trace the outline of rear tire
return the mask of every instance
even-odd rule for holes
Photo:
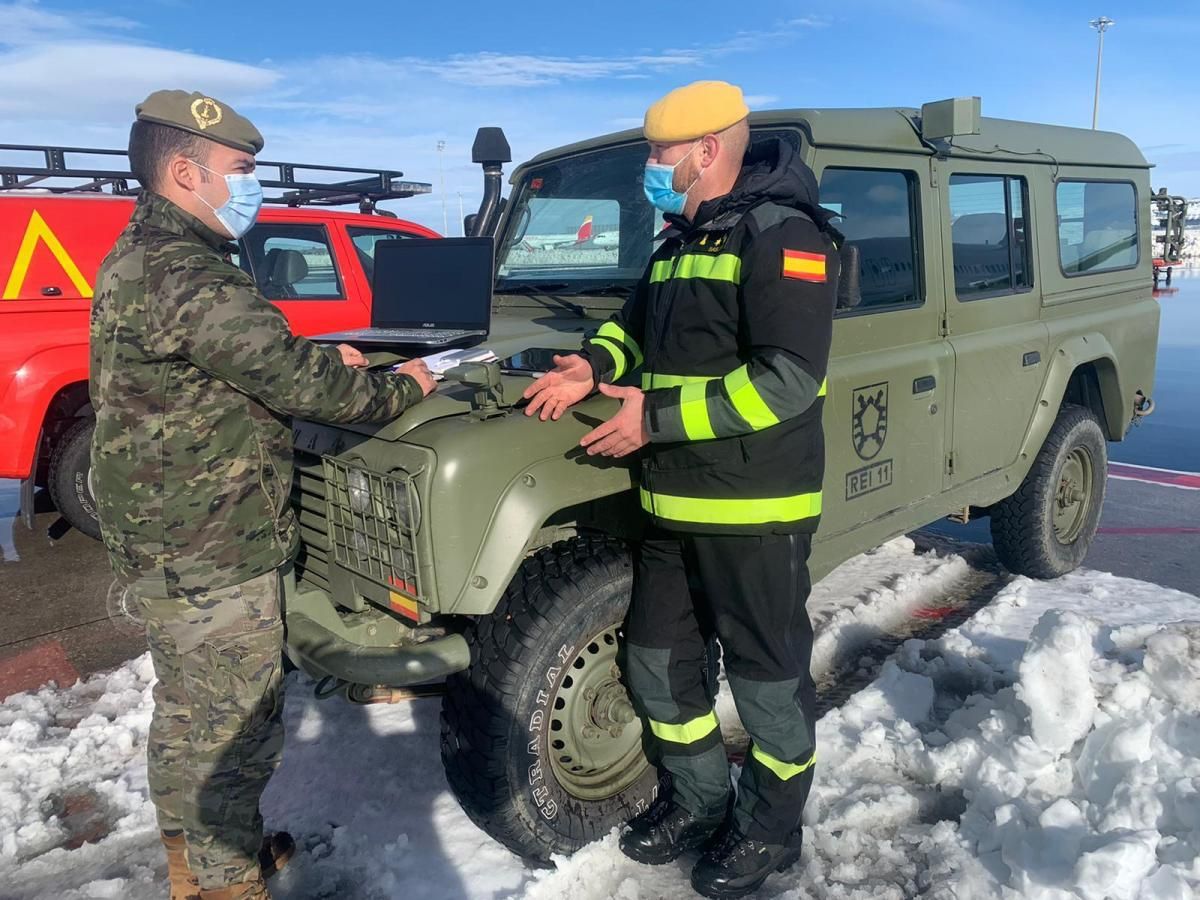
[[[1051,579],[1067,574],[1082,565],[1098,527],[1105,494],[1107,474],[1107,449],[1105,435],[1096,414],[1087,408],[1068,404],[1063,406],[1030,471],[1017,491],[991,508],[991,529],[994,547],[1001,563],[1013,573],[1039,579]]]
[[[81,419],[66,431],[56,445],[52,454],[47,480],[49,493],[58,512],[72,526],[87,536],[99,540],[101,534],[96,502],[91,490],[89,478],[91,467],[90,451],[95,424],[93,419]]]
[[[545,864],[553,854],[571,853],[640,813],[657,796],[657,774],[642,752],[641,726],[620,683],[616,652],[631,594],[632,572],[628,550],[618,542],[602,537],[581,537],[546,548],[525,561],[493,614],[476,619],[466,634],[473,658],[469,669],[448,679],[442,714],[442,757],[449,783],[471,820],[522,858]]]

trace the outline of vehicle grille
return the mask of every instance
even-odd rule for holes
[[[392,590],[400,591],[416,599],[422,599],[414,543],[419,514],[418,500],[413,479],[405,474],[382,475],[329,457],[322,457],[327,517],[327,546],[332,548],[336,562]]]

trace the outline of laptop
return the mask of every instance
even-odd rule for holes
[[[366,343],[380,345],[446,346],[487,336],[490,327],[493,281],[494,246],[492,237],[431,239],[417,238],[378,241],[375,246],[371,327],[319,335],[316,339],[323,342]]]

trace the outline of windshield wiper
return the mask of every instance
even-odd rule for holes
[[[550,292],[569,287],[566,282],[551,282],[543,283],[529,282],[527,283],[505,284],[498,287],[496,292],[500,294],[517,294],[544,298],[563,306],[582,318],[589,318],[587,311],[584,307],[567,300]]]
[[[565,291],[568,296],[627,296],[633,291],[633,287],[628,285],[606,285],[595,287],[583,287],[571,290]]]

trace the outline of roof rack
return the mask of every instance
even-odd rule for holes
[[[0,144],[0,190],[42,190],[54,193],[92,192],[134,197],[142,190],[128,167],[126,151],[107,149],[33,145]],[[361,212],[372,213],[378,202],[431,193],[432,184],[405,180],[401,171],[258,160],[256,164],[259,181],[265,189],[280,189],[282,193],[264,198],[267,203],[290,206],[338,206],[357,202]],[[71,165],[67,154],[120,159],[120,168],[108,169],[93,164]],[[15,165],[8,162],[17,153],[42,155],[41,165]],[[337,173],[345,180],[315,181],[296,176],[298,171],[307,177],[309,173]],[[263,169],[275,169],[275,177],[264,177]]]

